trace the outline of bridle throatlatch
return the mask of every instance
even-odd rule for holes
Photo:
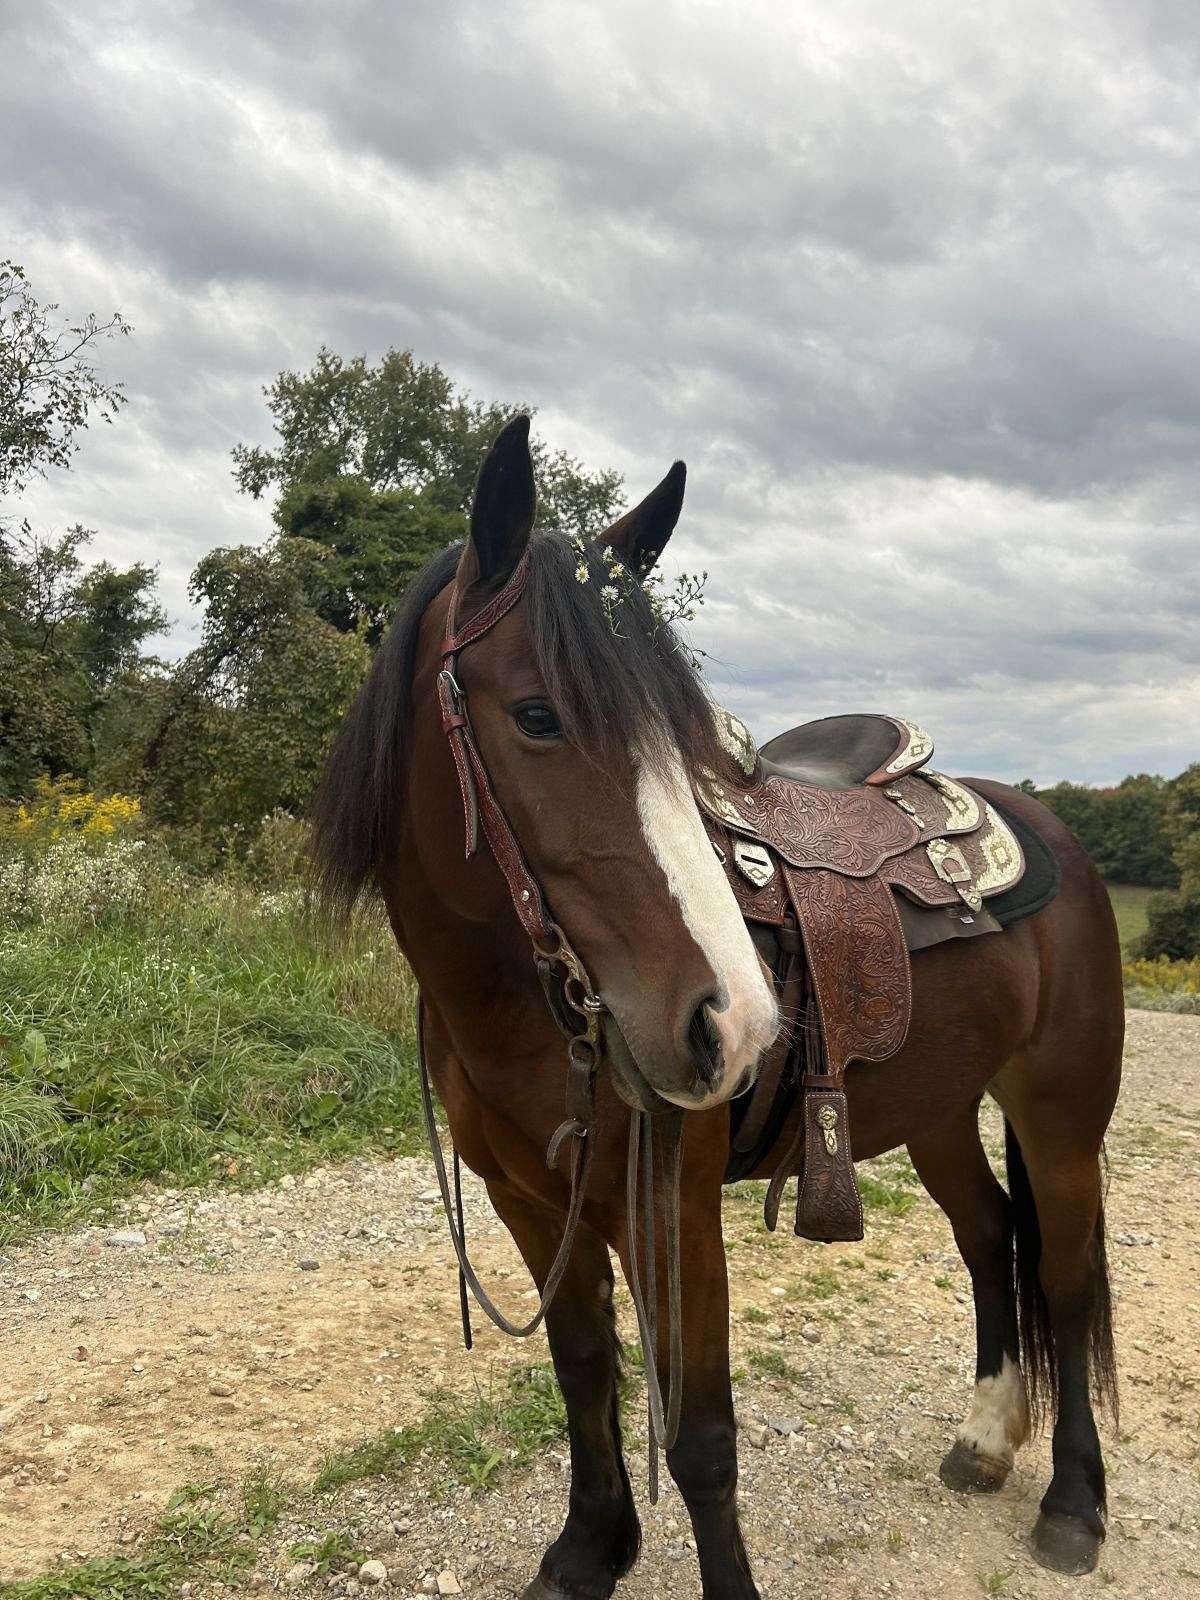
[[[566,1116],[553,1133],[545,1153],[548,1167],[555,1169],[564,1146],[570,1144],[568,1207],[562,1239],[541,1287],[538,1307],[529,1322],[516,1324],[498,1308],[478,1278],[467,1253],[459,1155],[453,1149],[453,1193],[441,1144],[426,1053],[424,1003],[417,1003],[417,1048],[422,1106],[441,1198],[459,1268],[459,1293],[465,1345],[472,1348],[468,1290],[488,1319],[509,1336],[528,1337],[543,1323],[569,1265],[595,1153],[595,1082],[602,1051],[601,1020],[607,1009],[563,929],[550,917],[542,891],[495,793],[473,731],[456,669],[461,652],[489,632],[521,599],[529,573],[529,546],[506,584],[459,630],[457,580],[451,594],[437,684],[442,723],[453,757],[463,805],[467,860],[477,852],[480,828],[508,885],[514,909],[532,944],[536,968],[550,1011],[567,1040]],[[682,1153],[682,1111],[674,1108],[660,1115],[631,1110],[626,1175],[626,1207],[630,1286],[644,1355],[648,1400],[650,1502],[658,1501],[658,1448],[670,1449],[677,1439],[682,1393],[682,1336],[679,1255],[679,1189]],[[662,1201],[666,1272],[668,1394],[665,1404],[658,1373],[658,1293],[655,1216],[654,1123],[659,1123],[663,1166]],[[644,1286],[639,1257],[645,1253]]]

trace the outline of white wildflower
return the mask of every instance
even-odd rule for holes
[[[619,592],[616,586],[608,584],[601,587],[601,594],[604,600],[610,603],[615,603],[619,597]]]
[[[589,571],[586,563],[580,562],[576,568],[575,575],[577,582],[586,585],[589,580]]]

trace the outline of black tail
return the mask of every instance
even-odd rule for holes
[[[1020,1360],[1033,1418],[1039,1422],[1057,1409],[1058,1379],[1049,1309],[1039,1272],[1042,1244],[1036,1206],[1023,1155],[1012,1126],[1005,1120],[1006,1164],[1015,1238],[1014,1281],[1017,1300]],[[1102,1198],[1090,1246],[1093,1296],[1089,1332],[1089,1365],[1094,1401],[1117,1421],[1119,1408],[1110,1278],[1106,1253],[1104,1204]]]

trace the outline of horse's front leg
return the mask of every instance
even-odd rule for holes
[[[729,1305],[726,1260],[721,1225],[721,1177],[726,1139],[723,1127],[714,1160],[692,1161],[686,1153],[681,1194],[683,1383],[679,1431],[674,1447],[667,1452],[667,1466],[687,1506],[697,1551],[704,1600],[759,1600],[739,1524],[736,1495],[738,1472],[736,1430],[729,1365]],[[658,1258],[659,1310],[659,1370],[665,1402],[668,1382],[668,1337],[665,1292],[665,1260],[660,1229]],[[627,1243],[621,1252],[628,1276]]]
[[[574,1244],[570,1265],[547,1315],[546,1326],[555,1370],[567,1409],[571,1464],[571,1479],[568,1514],[561,1533],[544,1554],[537,1576],[524,1592],[524,1600],[609,1600],[620,1577],[635,1563],[640,1546],[640,1529],[622,1452],[618,1408],[619,1347],[613,1312],[613,1276],[607,1247],[598,1235],[581,1225]],[[540,1290],[562,1234],[562,1216],[537,1206],[500,1184],[488,1186],[494,1206],[512,1234]]]

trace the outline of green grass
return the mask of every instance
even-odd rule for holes
[[[361,1562],[366,1558],[365,1553],[356,1543],[352,1535],[340,1530],[329,1530],[319,1539],[298,1542],[290,1547],[289,1554],[295,1559],[313,1562],[318,1575],[326,1576],[333,1570],[354,1562]]]
[[[425,1486],[443,1494],[459,1484],[477,1493],[493,1488],[507,1471],[524,1467],[551,1444],[567,1436],[566,1408],[552,1370],[546,1365],[516,1367],[508,1374],[505,1390],[497,1396],[480,1396],[468,1404],[442,1392],[433,1397],[433,1410],[417,1424],[382,1431],[345,1451],[326,1457],[313,1484],[314,1492],[325,1493],[362,1478],[401,1476],[419,1464]]]
[[[342,937],[322,928],[295,905],[267,912],[250,887],[225,884],[180,891],[140,915],[84,930],[64,926],[6,925],[0,907],[0,1240],[27,1227],[76,1221],[150,1180],[180,1188],[215,1179],[248,1187],[286,1171],[367,1149],[411,1149],[419,1108],[413,1061],[412,980],[386,930],[365,921]]]
[[[132,1553],[90,1559],[17,1582],[0,1583],[0,1600],[176,1600],[183,1580],[240,1588],[256,1564],[263,1544],[287,1512],[315,1529],[331,1518],[330,1493],[369,1477],[394,1477],[419,1468],[424,1486],[440,1494],[460,1484],[477,1493],[495,1488],[509,1472],[525,1468],[548,1447],[567,1437],[566,1411],[558,1385],[548,1364],[510,1368],[498,1382],[497,1393],[466,1402],[445,1394],[434,1394],[431,1414],[410,1427],[390,1430],[327,1458],[310,1489],[281,1481],[261,1465],[237,1488],[214,1482],[184,1483],[171,1496],[165,1512]],[[313,1561],[320,1577],[363,1558],[355,1537],[357,1526],[353,1510],[335,1500],[332,1514],[350,1526],[324,1528],[287,1547],[292,1559]]]
[[[1122,951],[1128,956],[1134,943],[1145,933],[1147,925],[1146,906],[1151,896],[1160,891],[1136,885],[1108,884],[1107,888],[1116,919]]]
[[[748,1352],[747,1359],[751,1368],[760,1376],[767,1377],[790,1383],[801,1383],[807,1381],[805,1374],[795,1367],[778,1351],[774,1349],[761,1347],[752,1349]]]
[[[166,1600],[177,1595],[180,1582],[201,1572],[213,1582],[234,1583],[254,1566],[255,1546],[247,1537],[248,1530],[237,1519],[212,1508],[192,1505],[166,1512],[135,1554],[100,1558],[1,1586],[2,1600]]]

